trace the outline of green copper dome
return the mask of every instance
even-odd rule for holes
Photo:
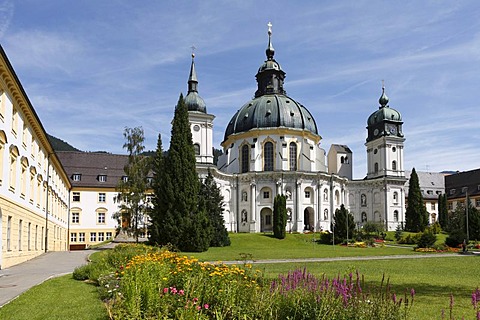
[[[269,27],[269,42],[266,51],[267,60],[259,67],[256,77],[258,87],[255,93],[255,98],[245,104],[237,111],[228,124],[225,132],[224,141],[231,135],[244,132],[254,129],[258,129],[277,128],[282,127],[309,131],[318,136],[317,126],[314,119],[310,112],[302,105],[286,95],[286,93],[283,87],[285,76],[285,72],[281,69],[280,65],[274,58],[274,51],[271,41],[271,30]]]
[[[388,106],[389,100],[385,93],[385,89],[383,86],[382,90],[382,94],[379,100],[380,105],[379,109],[370,115],[367,121],[367,125],[370,126],[387,121],[392,121],[401,122],[402,120],[401,114],[396,110]]]
[[[194,58],[195,56],[192,52],[192,60],[190,73],[188,83],[188,93],[184,99],[186,106],[187,104],[188,111],[195,111],[199,112],[206,113],[206,105],[204,101],[198,94],[198,82],[196,73],[195,69]]]

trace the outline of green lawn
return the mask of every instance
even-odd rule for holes
[[[224,248],[209,248],[208,252],[198,253],[184,253],[189,256],[194,256],[199,259],[205,261],[216,261],[241,260],[241,253],[251,254],[254,260],[267,259],[283,259],[306,258],[339,257],[364,256],[401,255],[406,255],[417,254],[410,248],[391,247],[359,248],[338,246],[320,245],[315,242],[319,238],[319,234],[288,234],[286,238],[282,240],[274,239],[271,234],[252,234],[239,233],[230,235],[232,243],[230,247]]]
[[[59,319],[66,320],[103,320],[108,319],[103,303],[99,298],[97,288],[90,284],[83,282],[74,280],[70,274],[62,277],[51,279],[31,289],[0,309],[0,319],[7,320],[32,320],[36,319],[41,320]]]
[[[330,277],[347,274],[356,270],[365,276],[366,285],[379,285],[383,274],[390,279],[393,291],[399,295],[413,287],[417,292],[410,319],[441,319],[441,309],[446,310],[446,319],[448,319],[450,293],[454,294],[455,299],[454,314],[457,319],[474,319],[473,309],[470,303],[470,297],[473,290],[480,285],[480,278],[477,267],[480,260],[478,256],[443,256],[439,253],[436,257],[425,259],[405,259],[387,260],[290,263],[255,265],[269,278],[276,278],[278,274],[305,267],[308,271],[317,275],[325,274]],[[289,234],[285,240],[278,240],[263,234],[231,234],[232,246],[222,248],[211,248],[205,253],[184,253],[189,256],[194,256],[202,260],[214,261],[241,260],[241,253],[251,254],[254,260],[296,258],[400,255],[414,255],[412,248],[383,247],[371,248],[361,248],[321,245],[314,242],[318,235]],[[108,318],[94,286],[72,279],[70,275],[53,279],[33,288],[9,304],[0,309],[0,319],[104,319]],[[92,261],[101,257],[102,252],[92,255]]]

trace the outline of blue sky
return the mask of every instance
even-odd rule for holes
[[[122,1],[0,0],[0,41],[47,132],[85,151],[105,150],[114,153],[122,153],[124,127],[143,126],[146,149],[155,149],[158,132],[162,134],[164,147],[168,148],[173,110],[181,92],[186,93],[192,44],[196,47],[196,67],[199,80],[199,92],[206,102],[208,112],[216,116],[214,124],[214,144],[219,147],[226,125],[237,109],[253,97],[256,88],[255,73],[264,59],[267,42],[267,22],[272,21],[275,57],[286,73],[285,88],[289,96],[306,106],[314,116],[322,139],[321,146],[328,151],[332,143],[349,145],[353,152],[355,178],[364,178],[366,171],[365,130],[367,117],[377,109],[383,78],[391,107],[401,112],[404,121],[405,145],[405,170],[414,167],[419,171],[466,170],[478,168],[480,163],[480,122],[478,118],[480,82],[480,7],[477,1],[249,1]]]

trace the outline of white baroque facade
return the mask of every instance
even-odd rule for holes
[[[403,166],[403,148],[405,139],[402,132],[402,121],[400,113],[388,106],[388,100],[383,89],[379,109],[371,114],[367,122],[367,174],[364,180],[352,180],[353,154],[347,145],[332,145],[327,156],[325,150],[320,147],[321,139],[314,118],[304,106],[288,96],[283,88],[285,73],[274,58],[274,49],[271,43],[271,31],[269,31],[269,41],[266,53],[267,59],[260,67],[256,76],[258,87],[254,98],[245,104],[235,113],[227,126],[222,146],[223,152],[215,166],[207,159],[211,154],[213,122],[214,116],[207,113],[205,103],[198,95],[198,82],[193,59],[189,79],[189,91],[186,98],[197,155],[197,168],[200,176],[205,176],[209,168],[223,193],[225,205],[224,217],[227,230],[233,232],[272,232],[273,214],[273,201],[276,195],[283,194],[287,197],[288,224],[287,231],[296,232],[330,230],[335,211],[343,205],[353,214],[356,223],[360,228],[367,220],[383,224],[387,230],[393,230],[405,221],[405,172]],[[200,136],[193,128],[198,123],[199,113],[204,115],[209,132]],[[209,147],[203,148],[203,143]]]

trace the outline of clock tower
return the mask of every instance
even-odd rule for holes
[[[382,94],[379,100],[380,105],[379,109],[369,116],[367,123],[367,131],[368,135],[366,140],[367,154],[367,179],[372,179],[380,177],[404,177],[403,156],[403,151],[405,138],[402,132],[402,126],[403,122],[400,114],[397,110],[390,108],[388,104],[389,100],[385,93],[385,88],[383,85],[382,90]]]

